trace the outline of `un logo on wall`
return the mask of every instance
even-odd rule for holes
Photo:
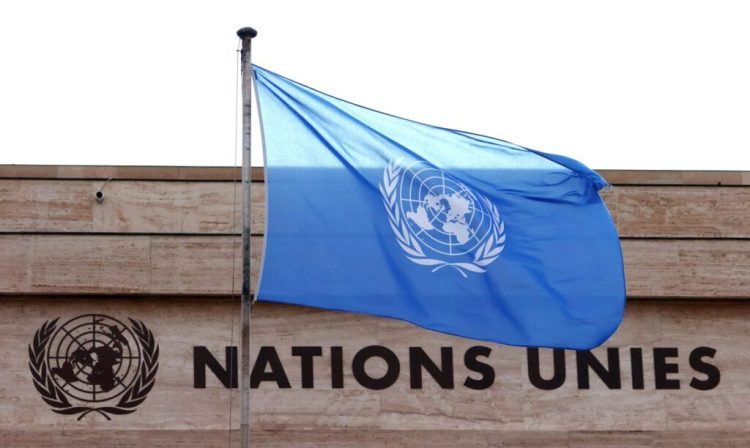
[[[99,413],[109,420],[111,415],[131,414],[143,402],[154,385],[158,364],[159,349],[150,330],[141,322],[129,318],[130,326],[114,318],[98,314],[88,314],[73,318],[58,326],[58,319],[45,322],[35,334],[33,342],[29,345],[30,367],[34,384],[44,401],[51,406],[54,412],[67,415],[78,415],[78,420],[92,412]]]
[[[446,173],[423,161],[417,161],[403,167],[397,161],[393,161],[385,168],[380,188],[390,224],[400,246],[405,252],[408,259],[420,265],[432,266],[432,273],[446,267],[451,267],[467,278],[466,271],[478,273],[486,272],[486,267],[497,259],[504,249],[506,237],[503,221],[496,206],[487,198]]]

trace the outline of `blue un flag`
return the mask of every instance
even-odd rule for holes
[[[619,238],[609,213],[598,192],[607,183],[596,173],[575,160],[528,149],[498,139],[426,125],[365,108],[322,93],[256,66],[254,70],[264,141],[267,190],[267,221],[265,249],[257,298],[261,300],[364,313],[405,320],[429,329],[480,340],[523,346],[588,349],[603,343],[616,329],[623,317],[625,285]]]

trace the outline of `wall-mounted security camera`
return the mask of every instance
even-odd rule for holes
[[[95,202],[98,204],[102,204],[104,201],[104,195],[103,190],[107,183],[109,183],[114,178],[109,178],[108,180],[104,182],[100,188],[95,192]]]

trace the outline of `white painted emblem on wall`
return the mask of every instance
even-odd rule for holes
[[[420,265],[433,267],[432,273],[449,266],[467,278],[466,272],[485,273],[487,266],[497,260],[505,246],[506,235],[503,221],[497,208],[488,198],[447,174],[423,161],[418,161],[405,166],[396,161],[391,161],[384,171],[380,189],[390,224],[399,245],[404,251],[408,259]]]

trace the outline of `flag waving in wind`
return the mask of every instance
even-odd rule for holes
[[[264,143],[267,190],[267,227],[258,298],[262,300],[365,313],[405,320],[429,329],[480,340],[523,346],[586,349],[602,344],[615,330],[623,318],[625,283],[618,235],[608,211],[598,193],[607,183],[596,173],[573,159],[530,150],[498,139],[426,125],[365,108],[322,93],[256,66],[254,72]]]

